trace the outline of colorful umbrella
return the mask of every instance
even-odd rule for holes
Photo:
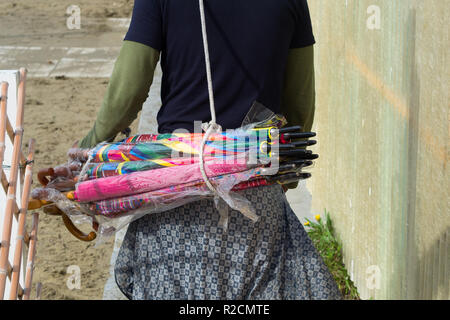
[[[89,202],[136,194],[165,188],[183,183],[187,183],[203,179],[198,164],[191,164],[180,167],[169,167],[148,171],[136,172],[120,176],[115,176],[85,181],[78,185],[74,195],[76,200],[80,202]],[[212,177],[244,171],[250,168],[245,159],[237,159],[233,162],[221,161],[215,160],[205,162],[205,170],[208,177]]]
[[[117,143],[109,143],[103,144],[94,149],[90,154],[93,162],[99,163],[106,162],[114,162],[137,161],[163,159],[171,157],[177,157],[179,154],[197,157],[201,146],[204,134],[192,134],[164,135],[157,136],[148,135],[148,137],[140,136]],[[260,153],[260,146],[265,143],[271,142],[274,134],[276,134],[276,128],[269,128],[255,129],[248,132],[237,132],[217,134],[213,135],[206,143],[204,150],[204,155],[219,158],[253,150]]]
[[[140,208],[149,212],[177,206],[212,194],[203,180],[199,164],[199,152],[204,135],[200,133],[180,133],[182,134],[137,135],[115,143],[104,143],[91,150],[75,149],[69,150],[69,158],[85,165],[82,182],[75,176],[76,187],[72,198],[87,207],[92,214],[113,217],[131,214]],[[299,127],[283,128],[263,127],[246,130],[238,130],[213,134],[207,142],[204,149],[205,170],[210,181],[219,188],[223,188],[224,181],[233,181],[232,185],[227,185],[228,191],[239,191],[254,187],[305,179],[310,175],[301,172],[302,168],[311,164],[317,156],[304,148],[317,142],[314,141],[299,141],[295,139],[307,139],[316,135],[312,133],[301,133]],[[267,168],[263,161],[249,162],[249,155],[253,151],[258,158],[270,159],[276,158],[279,163],[279,168]],[[62,170],[52,170],[49,186],[60,186],[54,182],[61,178],[69,179],[73,176]],[[249,170],[254,170],[252,175],[248,175]],[[77,165],[77,173],[81,168]]]
[[[88,179],[93,179],[127,174],[135,172],[142,171],[158,169],[166,167],[171,167],[191,164],[198,163],[199,158],[188,157],[186,158],[173,158],[154,160],[138,161],[116,162],[104,163],[96,164],[87,170]],[[207,157],[204,161],[210,161],[215,159],[211,157]]]
[[[188,197],[190,198],[210,195],[210,192],[205,183],[199,180],[189,183],[178,185],[163,189],[135,195],[94,202],[89,205],[90,210],[96,214],[106,216],[111,218],[121,216],[139,209],[144,209],[148,212],[154,211],[162,207],[172,205],[178,201],[185,201]],[[254,170],[245,172],[245,179],[251,178],[249,180],[240,182],[230,189],[233,193],[255,187],[272,185],[278,183],[280,184],[293,182],[310,177],[309,173],[294,172],[286,174],[277,175],[272,177],[264,177],[260,176],[261,172],[257,169],[252,169]],[[225,176],[220,176],[210,179],[212,183],[217,185]]]

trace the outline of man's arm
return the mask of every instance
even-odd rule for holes
[[[301,125],[303,133],[311,131],[314,119],[315,109],[315,86],[314,63],[314,53],[313,46],[303,47],[305,48],[290,49],[286,69],[284,87],[282,101],[281,113],[286,117],[289,126]],[[293,183],[285,186],[286,189],[295,189],[299,183]]]
[[[148,96],[149,89],[152,83],[155,68],[159,59],[159,51],[141,43],[124,40],[119,56],[116,61],[113,72],[108,85],[107,91],[93,127],[89,132],[86,137],[82,139],[79,145],[82,148],[91,148],[104,141],[112,141],[116,135],[128,127],[136,118]]]
[[[286,118],[289,126],[300,125],[305,133],[311,131],[313,123],[315,111],[315,86],[314,63],[314,53],[313,46],[309,46],[304,48],[290,49],[288,57],[285,76],[285,80],[282,98],[282,105],[281,109],[282,113]]]

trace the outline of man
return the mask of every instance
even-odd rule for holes
[[[131,299],[339,299],[340,294],[333,279],[317,253],[298,219],[289,207],[281,186],[252,188],[242,193],[255,205],[259,219],[255,224],[236,211],[231,211],[228,229],[224,230],[218,223],[219,215],[211,200],[198,201],[166,212],[146,216],[130,224],[115,267],[116,282],[125,295]],[[255,101],[261,103],[276,113],[285,115],[290,125],[301,125],[305,131],[311,131],[314,115],[314,82],[313,49],[314,39],[306,0],[205,0],[206,19],[216,108],[217,121],[225,130],[239,127]],[[159,133],[168,133],[181,128],[193,131],[194,121],[209,122],[210,114],[198,0],[136,0],[131,23],[113,72],[104,101],[93,128],[81,142],[80,147],[92,147],[103,141],[111,141],[135,119],[147,97],[153,78],[153,72],[160,56],[163,75],[161,91],[162,105],[157,116]]]

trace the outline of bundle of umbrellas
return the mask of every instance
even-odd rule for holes
[[[242,201],[233,202],[233,199],[240,199],[239,191],[251,188],[276,184],[288,184],[311,177],[310,173],[303,172],[304,168],[311,166],[318,156],[306,148],[317,143],[315,140],[308,140],[316,135],[312,132],[302,132],[301,127],[283,127],[286,121],[267,121],[238,129],[212,134],[206,142],[203,153],[204,168],[209,181],[215,187],[216,194],[209,189],[203,178],[200,170],[199,155],[204,134],[200,133],[146,134],[129,137],[119,142],[103,143],[92,149],[70,149],[68,153],[69,160],[68,164],[42,171],[37,176],[44,187],[33,190],[32,198],[55,202],[63,212],[76,210],[91,217],[113,219],[128,216],[138,218],[144,214],[164,211],[207,197],[220,195],[232,208],[240,211],[252,218],[247,209],[242,207]]]

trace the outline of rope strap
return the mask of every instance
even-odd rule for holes
[[[206,23],[204,5],[204,0],[199,0],[199,4],[201,20],[202,34],[203,43],[206,69],[209,99],[211,117],[211,121],[207,124],[202,125],[204,130],[205,130],[205,134],[201,146],[199,163],[200,165],[200,170],[205,183],[211,191],[215,194],[217,194],[215,187],[211,184],[205,171],[204,158],[204,149],[206,142],[212,133],[221,132],[222,130],[221,126],[216,123],[216,116],[214,98],[213,87],[210,62],[209,50],[206,27]]]

